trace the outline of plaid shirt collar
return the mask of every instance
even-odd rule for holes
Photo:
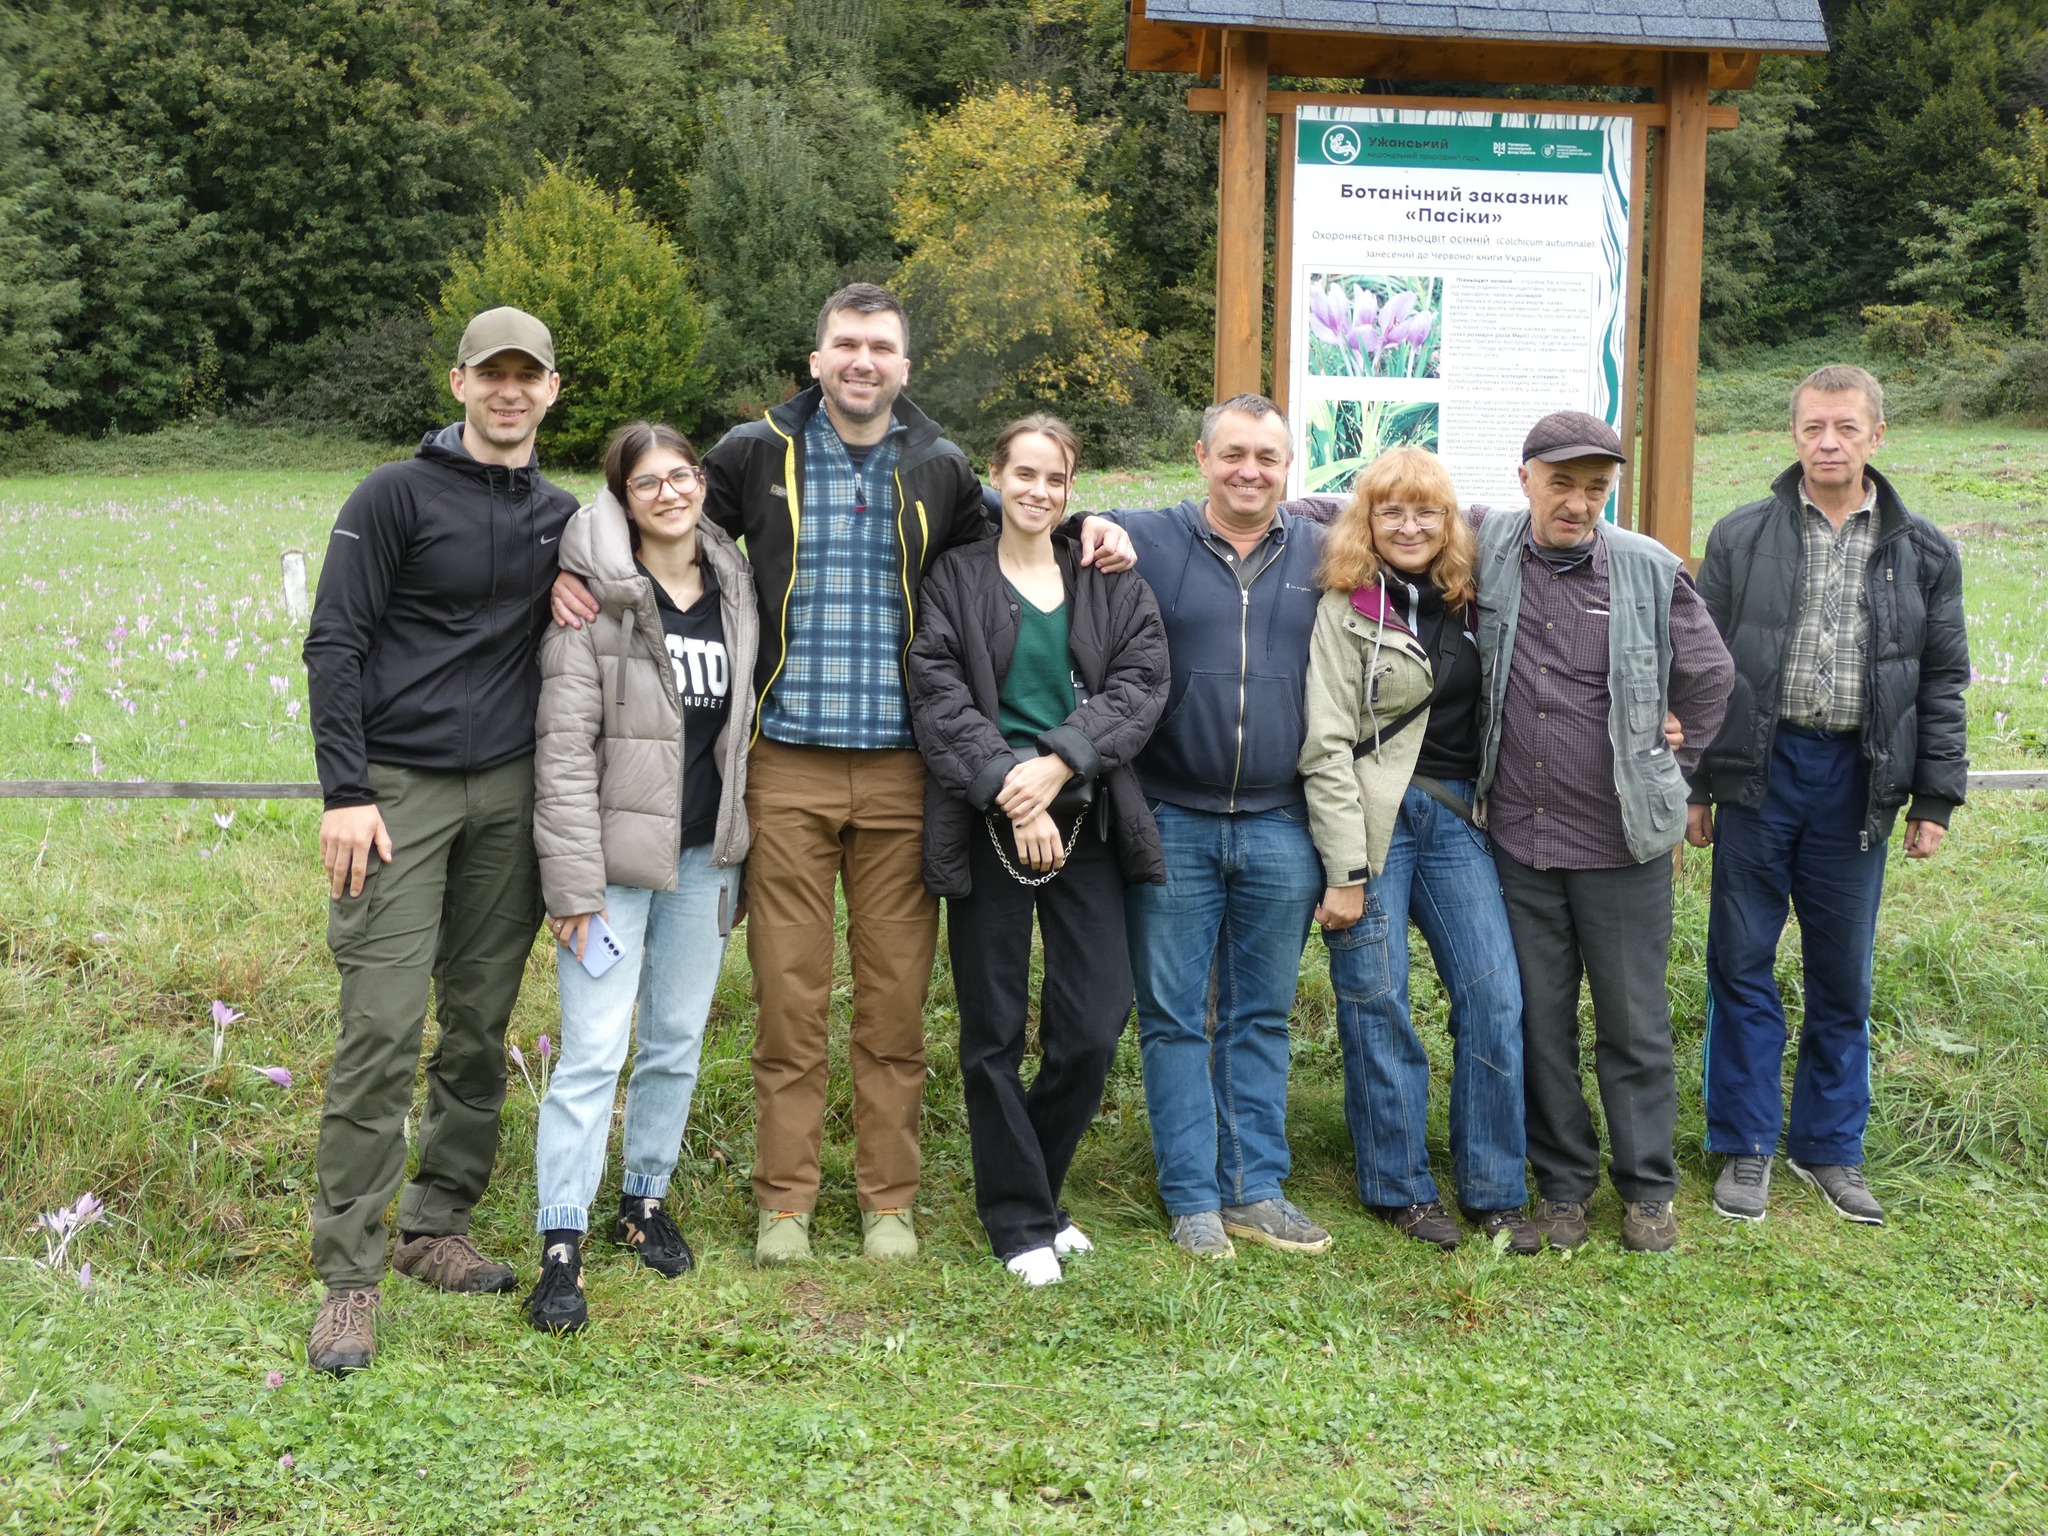
[[[1864,482],[1864,497],[1858,508],[1850,514],[1851,517],[1864,513],[1876,513],[1878,492],[1875,480],[1866,475]],[[1809,494],[1803,473],[1799,478],[1797,488],[1799,503],[1802,509],[1809,509],[1826,515]]]

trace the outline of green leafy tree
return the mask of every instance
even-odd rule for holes
[[[64,324],[78,308],[78,286],[65,276],[60,253],[52,248],[49,203],[54,174],[29,134],[29,115],[11,76],[0,74],[0,419],[17,418],[65,403],[65,396],[52,377]]]
[[[1112,322],[1103,277],[1111,246],[1096,226],[1108,200],[1079,185],[1086,154],[1100,132],[1077,121],[1069,99],[1041,89],[1000,86],[971,95],[906,142],[904,179],[895,198],[895,235],[909,250],[899,280],[920,322],[920,348],[927,369],[986,413],[1083,396],[1111,405],[1129,403],[1143,340],[1141,333]]]
[[[1702,284],[1702,343],[1707,356],[1767,339],[1767,323],[1775,298],[1772,271],[1779,251],[1774,227],[1794,178],[1785,151],[1807,135],[1799,116],[1813,107],[1805,60],[1772,56],[1762,62],[1753,91],[1732,94],[1740,109],[1737,127],[1709,135]]]
[[[712,375],[700,358],[705,329],[704,307],[689,283],[686,263],[670,239],[643,219],[630,192],[608,193],[593,180],[572,170],[550,166],[525,193],[504,199],[475,259],[457,252],[431,318],[439,356],[432,371],[444,375],[464,326],[476,312],[509,304],[533,313],[551,327],[563,382],[561,399],[544,428],[549,455],[572,462],[592,463],[615,427],[641,416],[692,429],[710,393]]]

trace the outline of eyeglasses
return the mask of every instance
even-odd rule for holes
[[[657,498],[664,484],[672,488],[680,495],[686,495],[702,484],[702,475],[697,468],[687,465],[680,465],[664,476],[649,474],[634,477],[626,482],[628,491],[639,499],[652,501]]]
[[[1412,508],[1396,504],[1375,509],[1372,515],[1378,526],[1389,531],[1397,531],[1412,521],[1418,529],[1429,530],[1440,526],[1448,515],[1444,508]]]

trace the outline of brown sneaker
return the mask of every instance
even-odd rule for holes
[[[1675,1247],[1678,1240],[1678,1229],[1673,1205],[1668,1200],[1625,1203],[1621,1235],[1624,1250],[1639,1252],[1665,1252]]]
[[[422,1234],[408,1241],[402,1239],[392,1251],[392,1269],[452,1293],[507,1293],[517,1288],[516,1275],[511,1267],[486,1259],[466,1234]]]
[[[1483,1211],[1464,1211],[1465,1217],[1476,1226],[1482,1239],[1490,1245],[1499,1233],[1507,1233],[1506,1252],[1527,1257],[1541,1252],[1542,1235],[1523,1209],[1518,1207]]]
[[[1389,1224],[1403,1236],[1447,1251],[1455,1249],[1463,1242],[1462,1230],[1440,1201],[1433,1200],[1404,1206],[1365,1206],[1368,1213]]]
[[[1589,1234],[1585,1202],[1538,1199],[1533,1225],[1538,1233],[1555,1249],[1574,1249],[1587,1242]]]
[[[375,1357],[375,1316],[382,1294],[377,1286],[361,1288],[328,1288],[308,1339],[307,1362],[311,1369],[339,1376],[368,1366]]]

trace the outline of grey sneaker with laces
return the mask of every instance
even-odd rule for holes
[[[1817,1189],[1834,1212],[1843,1219],[1861,1224],[1882,1225],[1885,1219],[1884,1209],[1868,1189],[1860,1167],[1852,1165],[1831,1165],[1809,1164],[1788,1157],[1788,1167],[1798,1178]]]
[[[1538,1233],[1552,1248],[1562,1250],[1575,1249],[1588,1241],[1589,1233],[1585,1203],[1580,1201],[1558,1201],[1539,1198],[1533,1224]]]
[[[1211,1211],[1173,1217],[1171,1229],[1172,1240],[1183,1250],[1198,1257],[1214,1259],[1229,1259],[1235,1256],[1234,1246],[1225,1231],[1219,1213]]]
[[[1325,1251],[1332,1243],[1331,1235],[1310,1220],[1283,1196],[1242,1205],[1224,1206],[1219,1213],[1223,1230],[1234,1237],[1240,1237],[1280,1251],[1312,1254]]]
[[[338,1376],[369,1366],[375,1355],[375,1313],[382,1297],[378,1286],[356,1288],[328,1287],[308,1339],[307,1364],[314,1370]]]
[[[1773,1162],[1769,1156],[1736,1154],[1727,1156],[1714,1186],[1712,1201],[1715,1211],[1727,1218],[1760,1223],[1766,1218]]]

